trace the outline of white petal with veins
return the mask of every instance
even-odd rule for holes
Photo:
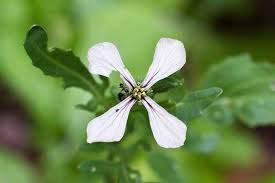
[[[136,84],[135,80],[134,79],[130,73],[125,67],[122,61],[119,53],[115,45],[111,43],[107,42],[102,42],[104,43],[99,43],[89,49],[88,54],[89,65],[89,69],[90,73],[95,74],[102,75],[107,77],[108,78],[112,71],[117,71],[119,72],[121,77],[125,83],[128,87],[133,88]]]
[[[90,121],[87,127],[87,141],[88,143],[101,142],[109,142],[120,141],[124,134],[128,117],[130,111],[132,107],[135,103],[136,101],[131,98],[133,97],[129,97],[124,100],[115,106],[111,108],[106,112],[100,116],[97,117]]]
[[[145,98],[142,102],[148,112],[150,123],[151,128],[155,139],[158,144],[162,147],[167,148],[175,148],[179,147],[183,145],[186,138],[186,134],[187,128],[185,124],[177,118],[169,113],[163,108],[150,98],[149,97],[145,97]]]
[[[148,72],[143,82],[142,81],[142,86],[148,89],[154,84],[158,81],[167,77],[182,68],[186,61],[186,56],[185,49],[183,43],[177,40],[168,38],[161,38],[157,44],[155,51],[153,62],[150,67]]]

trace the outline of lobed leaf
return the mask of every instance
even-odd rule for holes
[[[91,75],[87,69],[82,63],[79,58],[80,57],[75,56],[71,50],[64,51],[64,50],[58,48],[48,49],[48,44],[47,46],[48,39],[47,35],[45,31],[42,27],[38,26],[34,26],[28,31],[24,45],[25,49],[27,53],[31,59],[34,66],[38,67],[44,74],[49,75],[55,77],[61,77],[64,82],[64,88],[73,87],[77,87],[91,92],[96,95],[97,93],[96,87],[96,83]]]
[[[215,85],[223,88],[224,92],[223,97],[218,100],[219,108],[223,108],[227,117],[224,118],[220,115],[219,116],[219,122],[229,123],[235,118],[242,119],[240,120],[249,126],[255,126],[273,124],[275,123],[275,113],[271,111],[275,111],[275,92],[271,84],[275,81],[275,66],[267,63],[254,63],[249,55],[239,55],[241,56],[230,57],[226,59],[221,63],[214,66],[208,71],[203,82],[203,87],[211,86]],[[216,110],[219,109],[210,107],[209,110],[214,120],[216,120],[217,115],[221,114],[221,110]]]

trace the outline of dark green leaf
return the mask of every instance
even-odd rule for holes
[[[48,39],[47,35],[43,28],[39,26],[33,26],[27,34],[24,46],[27,53],[31,59],[34,66],[35,66],[42,70],[44,74],[49,75],[55,77],[60,77],[63,79],[65,88],[70,87],[78,87],[91,92],[94,94],[98,94],[96,88],[96,83],[87,69],[81,62],[79,58],[75,56],[71,50],[64,51],[58,48],[54,48],[49,50],[47,45]]]
[[[162,183],[183,183],[184,181],[184,180],[181,174],[179,165],[177,163],[175,160],[159,152],[151,152],[150,154],[149,152],[148,159],[149,163],[153,171],[159,176]]]
[[[274,105],[275,107],[275,93],[272,84],[275,80],[275,66],[267,63],[254,63],[249,55],[241,55],[228,58],[223,62],[212,67],[206,75],[202,85],[205,87],[214,85],[223,88],[224,92],[223,97],[220,98],[221,102],[217,101],[220,104],[219,107],[209,109],[214,121],[216,118],[219,114],[218,120],[220,123],[222,119],[227,120],[222,123],[229,123],[231,119],[238,118],[246,124],[250,126],[254,126],[270,124],[274,124],[275,120]],[[224,114],[228,117],[224,118],[221,118],[221,107],[224,108]]]
[[[198,116],[202,114],[205,109],[222,93],[222,89],[215,87],[197,91],[190,93],[186,96],[185,96],[183,100],[176,104],[176,106],[174,110],[175,115],[180,119],[184,121],[189,121],[193,118]]]
[[[182,86],[184,81],[182,77],[181,77],[179,73],[176,73],[171,76],[159,81],[154,85],[153,85],[152,89],[154,93],[158,93],[165,92],[171,89],[173,89],[177,87]]]

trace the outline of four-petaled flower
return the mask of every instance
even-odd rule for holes
[[[155,51],[153,61],[145,78],[142,83],[136,83],[129,71],[125,68],[118,51],[114,44],[106,42],[97,44],[88,50],[89,69],[90,73],[109,77],[112,71],[118,71],[122,79],[129,90],[130,95],[118,104],[110,109],[106,112],[90,121],[87,127],[87,143],[102,142],[109,142],[120,141],[124,134],[129,113],[133,105],[138,101],[144,105],[148,112],[151,128],[155,139],[158,145],[165,148],[176,148],[182,146],[186,138],[186,134],[187,128],[185,124],[177,118],[169,113],[147,95],[147,91],[157,82],[169,76],[182,68],[186,60],[186,55],[184,46],[180,41],[168,38],[161,38],[157,44]]]

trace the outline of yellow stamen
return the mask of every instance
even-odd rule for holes
[[[132,94],[133,98],[134,98],[139,101],[144,97],[146,96],[146,92],[144,88],[143,88],[139,85],[138,85],[132,90]]]

